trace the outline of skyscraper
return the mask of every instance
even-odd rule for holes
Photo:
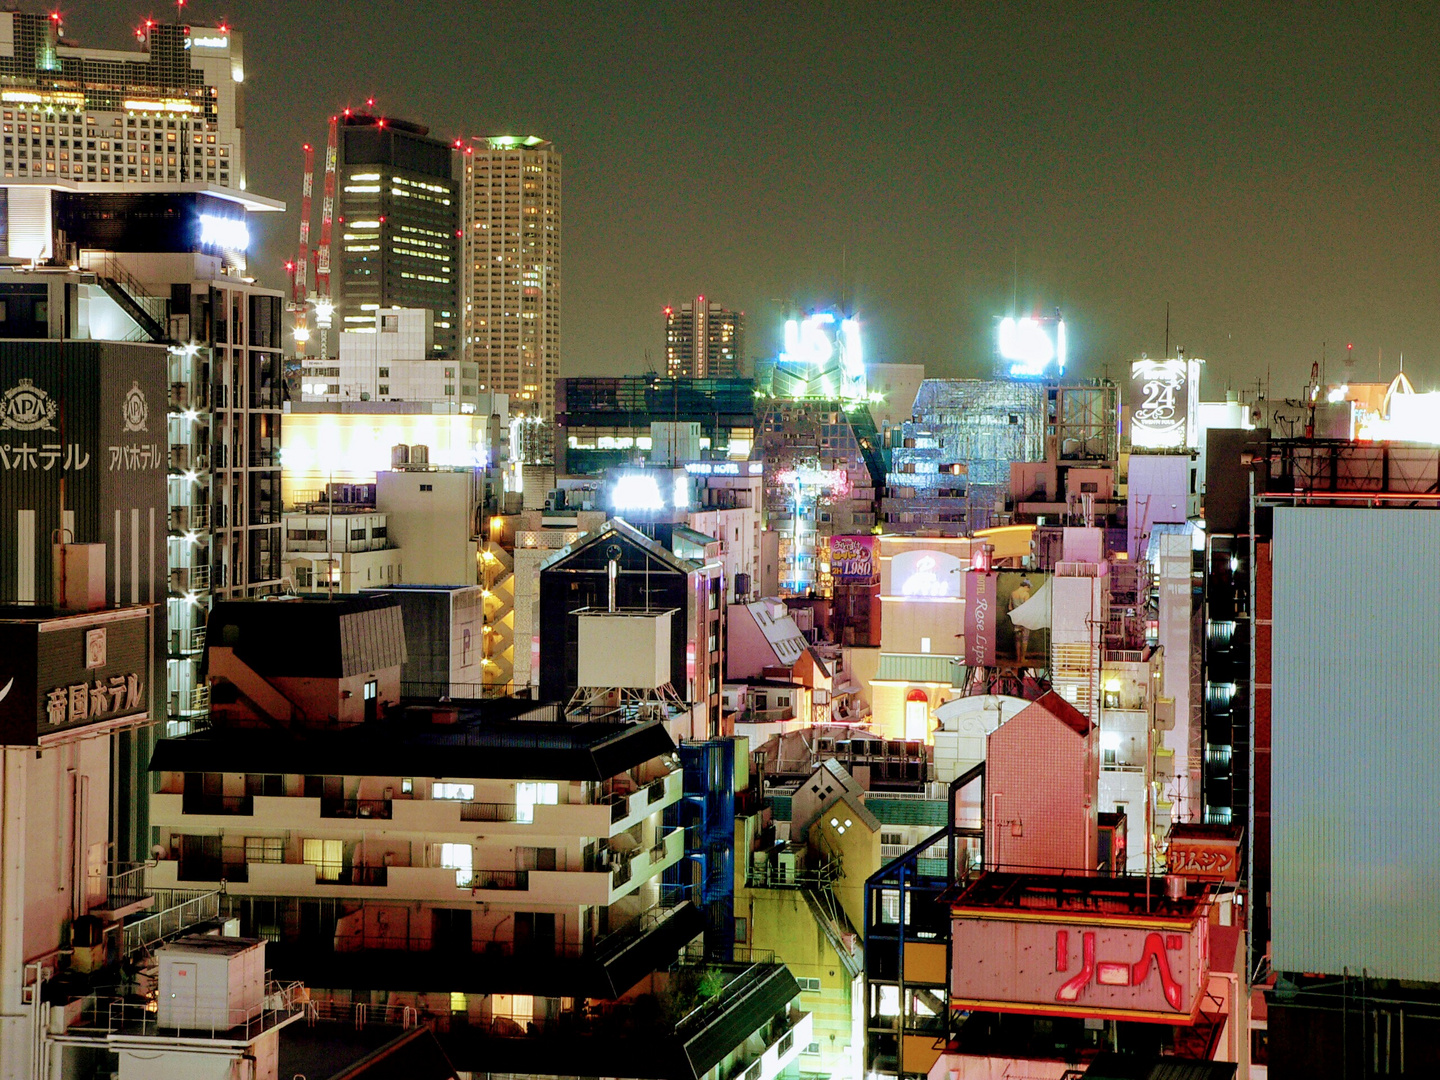
[[[702,294],[693,303],[685,302],[678,308],[665,307],[667,374],[673,377],[739,377],[743,343],[743,312],[731,311],[714,302],[708,302]]]
[[[477,364],[481,391],[509,393],[512,416],[551,418],[555,380],[559,373],[561,342],[561,156],[550,142],[532,136],[480,139],[465,150],[464,170],[465,216],[465,273],[469,281],[464,313],[466,362]]]
[[[453,146],[429,136],[429,129],[421,124],[364,114],[348,114],[340,118],[337,166],[339,184],[334,265],[338,267],[335,322],[343,330],[374,332],[377,310],[384,308],[421,308],[433,311],[433,356],[457,356],[459,328],[459,280],[458,269],[461,192],[453,173]]]

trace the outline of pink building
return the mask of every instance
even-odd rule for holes
[[[986,870],[1095,872],[1098,865],[1098,796],[1099,762],[1097,727],[1057,693],[1049,691],[1004,722],[987,736],[985,792],[986,842]]]

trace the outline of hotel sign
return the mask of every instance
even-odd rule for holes
[[[147,719],[150,711],[150,617],[148,609],[136,608],[120,617],[108,611],[103,618],[82,615],[0,622],[0,709],[0,745],[34,745],[45,735],[100,722],[132,718]]]
[[[1193,919],[1128,914],[1110,917],[1091,913],[956,909],[952,919],[951,1006],[957,1008],[1062,1016],[1080,1016],[1190,1024],[1198,1013],[1209,971],[1208,923],[1203,910]]]

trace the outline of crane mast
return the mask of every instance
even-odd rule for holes
[[[320,355],[323,360],[328,357],[328,331],[331,325],[334,306],[331,294],[330,272],[332,228],[335,198],[338,131],[338,116],[331,116],[329,123],[322,203],[321,227],[316,270],[316,292],[312,300],[320,333]]]
[[[298,360],[304,357],[309,336],[307,321],[307,299],[309,280],[310,233],[312,210],[314,152],[311,144],[303,144],[304,166],[298,252],[294,264],[291,307],[295,316],[294,331],[295,355]]]

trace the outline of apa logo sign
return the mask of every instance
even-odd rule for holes
[[[34,385],[30,378],[21,378],[18,384],[0,395],[0,429],[33,430],[56,430],[53,422],[57,413],[57,404],[46,391]]]
[[[132,387],[125,395],[122,404],[122,416],[125,432],[142,432],[147,431],[148,406],[143,392],[139,387],[138,381],[132,381]]]

